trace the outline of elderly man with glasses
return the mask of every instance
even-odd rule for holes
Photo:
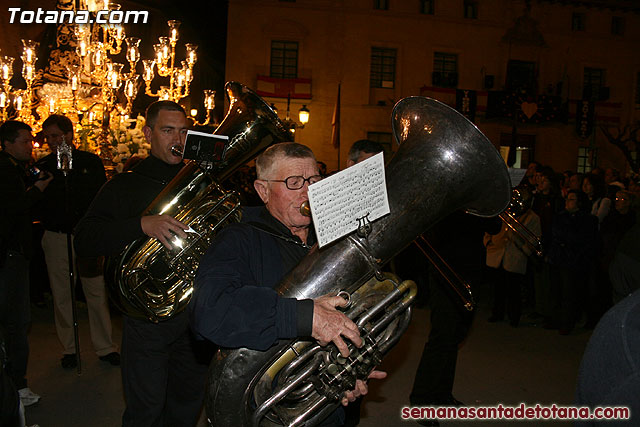
[[[308,186],[321,179],[313,152],[308,147],[289,141],[272,146],[256,159],[257,179],[253,185],[264,203],[264,207],[244,208],[242,222],[225,227],[218,235],[201,261],[195,284],[194,295],[190,305],[192,327],[197,333],[222,347],[232,348],[245,347],[256,350],[266,350],[282,339],[301,337],[314,337],[322,346],[332,341],[344,355],[349,354],[344,337],[359,347],[362,343],[356,324],[335,308],[347,304],[343,297],[327,295],[313,300],[301,300],[281,297],[273,288],[309,251],[316,241],[310,218],[301,214],[300,207],[308,198]],[[343,406],[368,391],[366,384],[359,380],[354,390],[346,393],[342,400]],[[341,425],[343,417],[341,413],[333,413],[325,425]],[[375,370],[369,378],[383,378],[386,374]]]

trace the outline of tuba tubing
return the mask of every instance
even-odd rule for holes
[[[336,294],[341,291],[353,292],[371,277],[379,272],[378,268],[388,261],[421,234],[447,215],[461,208],[472,214],[485,217],[495,216],[506,208],[511,196],[511,185],[506,165],[490,141],[469,121],[453,109],[433,99],[422,97],[409,97],[399,101],[393,109],[392,126],[395,138],[400,144],[399,149],[386,168],[390,214],[372,223],[372,230],[367,238],[360,238],[354,233],[321,249],[316,246],[275,288],[284,297],[303,299],[314,299],[326,294]],[[207,390],[206,411],[211,424],[217,426],[258,425],[253,416],[252,390],[258,378],[280,354],[296,342],[282,339],[278,344],[263,352],[244,348],[219,351],[211,365]],[[332,401],[318,411],[320,415],[326,415],[335,409],[340,403]],[[405,315],[403,322],[410,322]],[[320,421],[320,416],[313,421]]]

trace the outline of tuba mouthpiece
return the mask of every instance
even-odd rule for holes
[[[178,144],[171,146],[170,150],[173,155],[177,157],[182,157],[183,155],[183,149],[181,145]]]
[[[304,216],[309,217],[311,217],[311,213],[309,201],[307,200],[302,203],[299,209],[301,214]]]

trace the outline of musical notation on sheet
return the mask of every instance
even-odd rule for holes
[[[390,212],[386,188],[383,153],[379,153],[355,165],[333,175],[309,187],[309,200],[318,242],[321,247],[356,230],[360,219],[366,217],[368,221],[372,222]]]

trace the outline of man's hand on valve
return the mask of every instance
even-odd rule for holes
[[[358,379],[354,390],[345,392],[341,402],[342,406],[346,406],[350,403],[355,401],[358,397],[366,395],[368,392],[368,386],[366,382]],[[382,379],[386,377],[387,373],[383,371],[374,370],[369,374],[368,379]]]
[[[327,345],[329,342],[333,342],[339,350],[342,356],[346,357],[350,354],[347,345],[343,339],[345,337],[358,347],[362,346],[362,341],[357,327],[354,322],[335,308],[346,306],[348,302],[343,297],[339,296],[324,295],[314,300],[314,305],[312,331],[312,336],[323,346]]]
[[[185,231],[189,228],[181,222],[168,215],[151,215],[141,217],[141,228],[146,235],[157,239],[167,248],[171,249],[171,240],[174,234],[183,240],[187,235]]]
[[[345,358],[349,355],[349,351],[343,337],[347,338],[358,347],[361,347],[363,343],[357,327],[354,322],[341,312],[336,309],[336,307],[345,307],[349,302],[340,296],[324,295],[314,300],[314,307],[312,335],[323,346],[331,342],[335,344]],[[354,401],[359,397],[368,394],[368,387],[366,382],[358,379],[354,390],[345,392],[341,402],[345,406]],[[369,374],[368,379],[381,379],[386,377],[387,373],[382,371],[374,370]]]

